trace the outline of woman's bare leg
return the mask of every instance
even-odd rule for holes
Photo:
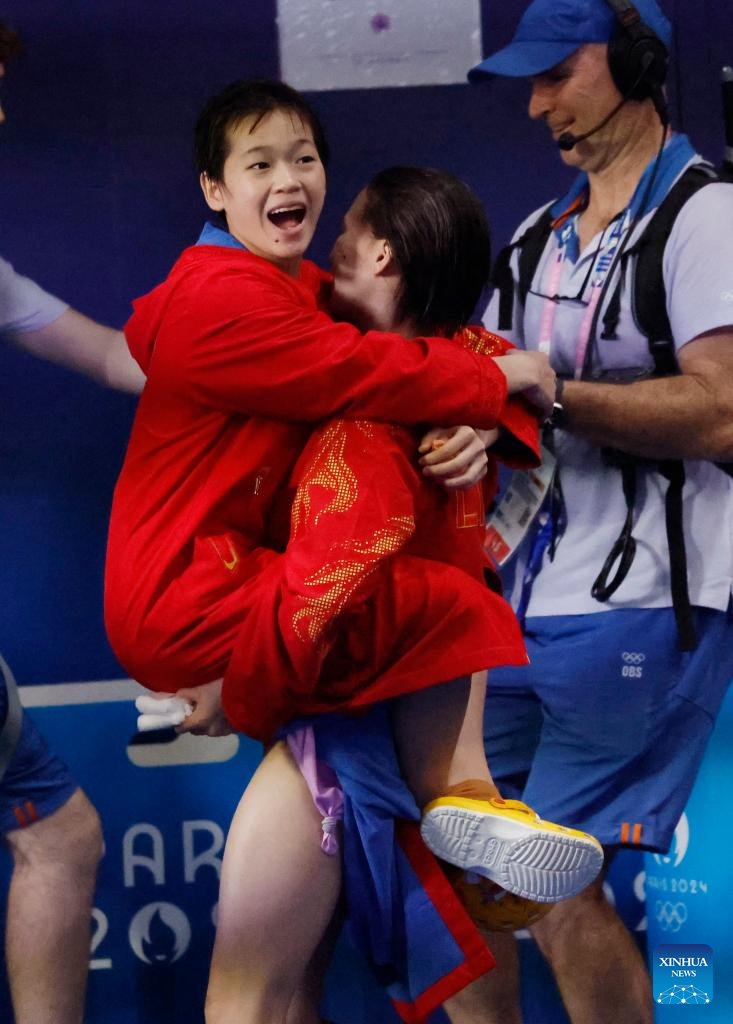
[[[322,1019],[319,1012],[326,973],[343,923],[343,912],[337,909],[320,944],[306,969],[303,979],[293,996],[287,1013],[286,1024],[321,1024]]]
[[[485,754],[483,731],[483,719],[486,688],[486,673],[482,672],[438,685],[398,699],[394,702],[393,721],[395,740],[404,777],[419,806],[423,807],[432,800],[446,793],[449,788],[466,780],[482,780],[488,787],[485,798],[499,793],[494,785]]]
[[[549,904],[578,894],[595,879],[603,864],[603,849],[592,836],[544,821],[524,804],[502,801],[487,766],[483,741],[483,711],[485,695],[485,678],[483,674],[442,684],[396,701],[393,720],[396,744],[405,779],[423,813],[421,835],[434,854],[454,866],[488,879],[524,902],[522,910],[534,916],[536,903]],[[471,907],[464,894],[462,898],[474,919],[488,924],[480,892],[476,901],[480,916]],[[511,918],[523,924],[513,912]],[[474,886],[467,891],[476,895]]]
[[[243,795],[231,826],[223,859],[217,930],[206,1002],[206,1024],[284,1024],[293,996],[304,983],[305,973],[334,914],[341,886],[340,858],[322,852],[320,819],[304,780],[287,747],[280,742],[268,752]]]

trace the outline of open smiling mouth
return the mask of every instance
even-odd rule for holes
[[[268,219],[277,227],[281,229],[295,229],[301,225],[306,215],[306,208],[302,205],[298,205],[278,207],[268,212]]]

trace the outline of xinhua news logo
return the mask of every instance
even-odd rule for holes
[[[654,999],[657,1004],[678,1005],[705,1005],[711,1003],[713,998],[713,952],[710,946],[701,944],[666,944],[657,946],[653,952],[653,964],[652,979]]]

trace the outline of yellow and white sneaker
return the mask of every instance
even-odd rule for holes
[[[552,903],[573,897],[585,889],[598,875],[603,864],[603,848],[592,835],[543,820],[523,802],[496,797],[486,800],[446,795],[430,803],[424,810],[421,825],[422,838],[430,850],[439,858],[462,869],[489,879],[508,892],[537,903]]]

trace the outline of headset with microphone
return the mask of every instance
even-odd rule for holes
[[[564,151],[572,150],[578,143],[593,135],[606,125],[629,100],[640,100],[651,98],[664,127],[668,125],[668,114],[663,88],[667,73],[668,51],[662,40],[642,20],[637,8],[627,0],[604,0],[616,15],[616,25],[608,46],[608,63],[612,78],[622,98],[606,117],[589,131],[577,136],[565,131],[558,139],[558,147]]]

